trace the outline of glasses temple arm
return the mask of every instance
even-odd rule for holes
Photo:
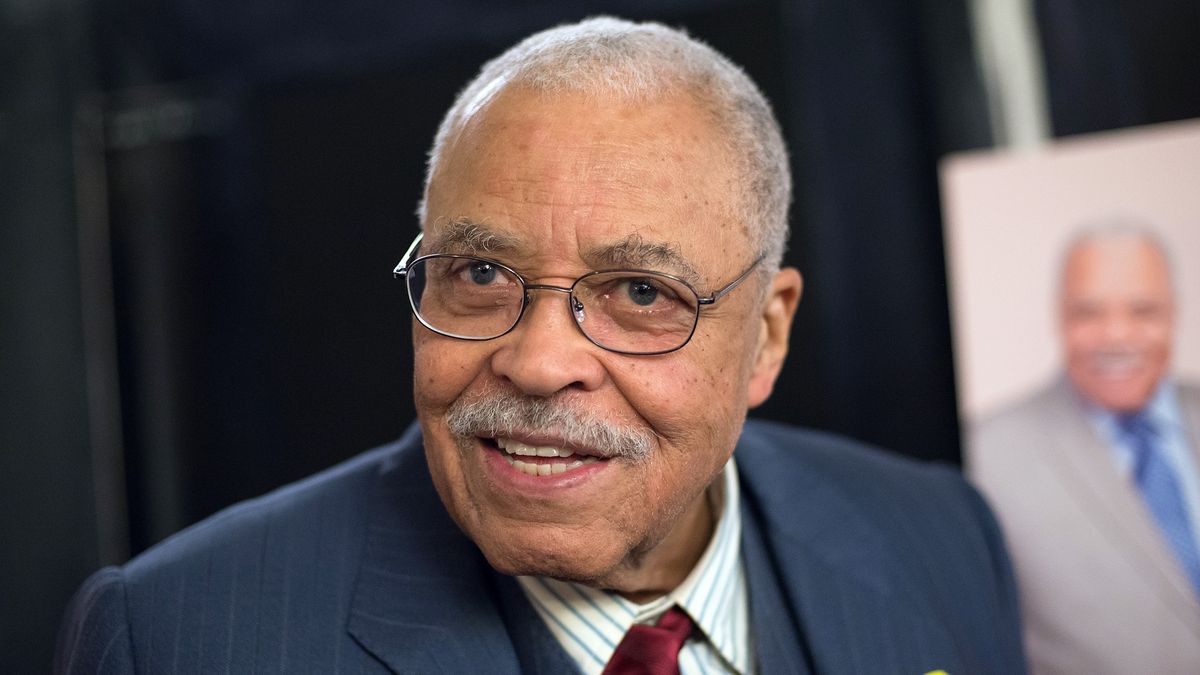
[[[704,297],[698,298],[698,305],[711,305],[730,292],[750,275],[751,272],[761,263],[765,256],[762,256],[757,259],[744,271],[736,278],[724,287],[718,290],[708,297]]]
[[[393,271],[394,277],[399,277],[405,274],[409,261],[413,254],[417,249],[423,237],[423,232],[418,234],[401,259]]]

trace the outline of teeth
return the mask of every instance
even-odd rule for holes
[[[1127,376],[1143,366],[1143,360],[1138,354],[1124,353],[1101,353],[1093,356],[1091,360],[1092,369],[1102,376],[1113,377],[1120,377]]]
[[[505,456],[510,465],[519,471],[531,476],[544,476],[560,474],[597,461],[596,457],[586,456],[567,462],[540,462],[523,461],[516,457],[565,458],[576,457],[573,451],[549,446],[541,447],[533,446],[508,438],[496,438],[495,443],[506,452]]]
[[[540,463],[526,462],[507,455],[506,460],[517,470],[531,476],[543,476],[560,474],[597,461],[596,457],[587,457],[567,463]]]
[[[570,458],[574,454],[572,450],[553,447],[537,447],[528,445],[511,439],[497,438],[496,441],[499,447],[504,449],[509,455]]]

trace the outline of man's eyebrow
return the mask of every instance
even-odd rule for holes
[[[701,281],[695,268],[679,251],[677,246],[662,242],[650,242],[635,233],[615,242],[591,248],[583,254],[585,262],[595,270],[630,269],[647,269],[667,272],[680,277],[695,285]],[[484,224],[463,217],[450,222],[435,237],[426,240],[421,255],[436,253],[451,253],[465,255],[494,255],[523,250],[525,241],[515,234],[495,230]]]
[[[696,270],[679,251],[678,247],[668,243],[647,241],[637,234],[632,234],[614,243],[596,247],[587,251],[584,255],[587,262],[596,269],[648,269],[672,273],[685,279],[694,285],[700,280]]]
[[[423,254],[436,253],[454,253],[466,255],[493,254],[519,249],[522,240],[516,235],[494,230],[483,224],[463,218],[452,221],[443,227],[437,236],[426,241]]]

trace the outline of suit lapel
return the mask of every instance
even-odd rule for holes
[[[1051,391],[1044,408],[1047,423],[1043,426],[1055,435],[1047,461],[1058,474],[1064,489],[1099,530],[1111,538],[1114,548],[1120,552],[1173,611],[1200,635],[1200,623],[1194,594],[1177,561],[1167,547],[1135,487],[1116,470],[1109,450],[1089,424],[1067,382],[1061,380]]]
[[[520,673],[519,663],[498,610],[494,590],[489,580],[490,569],[472,542],[462,534],[445,511],[432,486],[419,436],[414,426],[401,441],[401,448],[382,468],[371,495],[367,540],[351,604],[348,630],[358,643],[396,673]]]
[[[1177,389],[1180,411],[1184,427],[1184,431],[1195,466],[1200,467],[1200,390],[1187,385],[1177,385]]]
[[[794,673],[798,675],[807,675],[812,672],[811,656],[803,635],[798,626],[796,615],[787,608],[783,601],[785,595],[756,519],[747,514],[747,504],[742,504],[742,553],[747,581],[755,652],[757,657],[756,670],[763,673]]]
[[[515,579],[494,572],[495,586],[501,601],[500,605],[514,645],[520,665],[521,672],[527,675],[566,675],[579,672],[577,665],[562,647],[533,607]]]
[[[928,594],[916,588],[893,564],[875,524],[815,474],[791,474],[782,479],[775,469],[791,460],[753,452],[745,434],[738,450],[743,499],[743,541],[760,672],[812,672],[826,674],[872,672],[924,672],[941,668],[949,672],[969,672],[954,649],[955,640],[935,618],[940,614],[929,603]]]

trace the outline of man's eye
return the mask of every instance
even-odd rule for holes
[[[627,284],[627,293],[630,299],[636,304],[642,306],[648,306],[654,303],[658,299],[660,291],[659,287],[650,280],[642,279],[632,279]]]
[[[495,281],[497,274],[497,270],[495,266],[489,263],[481,262],[477,262],[470,265],[468,271],[470,280],[475,283],[481,285],[488,285]]]
[[[1140,301],[1134,303],[1131,309],[1133,317],[1140,320],[1155,320],[1167,314],[1166,307],[1161,303],[1150,301]]]
[[[1067,307],[1067,316],[1072,320],[1080,322],[1087,321],[1093,321],[1097,319],[1101,316],[1102,312],[1098,306],[1088,303],[1076,303]]]

